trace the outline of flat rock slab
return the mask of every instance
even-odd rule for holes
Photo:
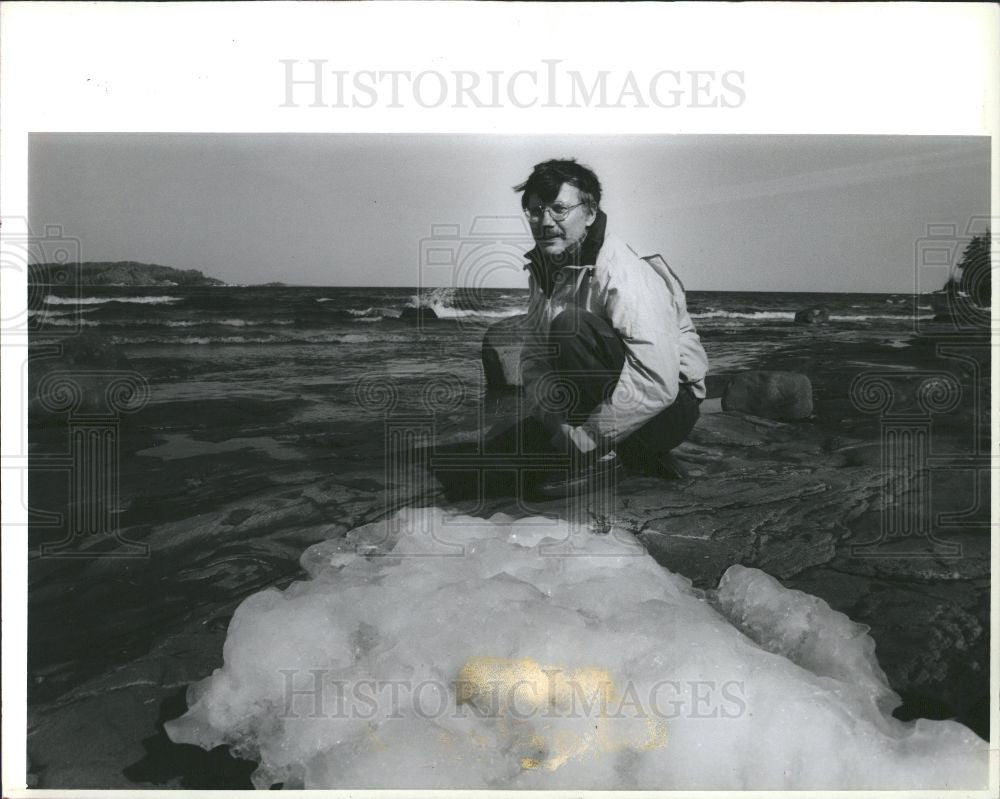
[[[714,588],[723,570],[735,563],[761,568],[794,588],[811,592],[872,629],[880,662],[905,701],[904,715],[956,716],[967,723],[985,725],[986,693],[967,687],[983,685],[988,658],[989,537],[973,530],[961,536],[961,557],[948,558],[929,550],[919,557],[898,557],[890,546],[875,557],[859,558],[851,547],[877,536],[881,510],[900,490],[870,454],[855,456],[871,443],[839,435],[836,441],[811,423],[785,423],[736,412],[720,412],[717,400],[706,402],[692,437],[675,452],[694,478],[674,482],[627,473],[612,491],[584,498],[527,503],[506,496],[449,504],[430,474],[416,469],[411,480],[388,481],[382,464],[324,474],[308,469],[276,475],[271,490],[133,533],[163,552],[190,553],[190,574],[172,574],[173,599],[167,590],[158,616],[136,596],[137,612],[131,623],[156,625],[158,641],[129,662],[64,690],[39,691],[32,705],[28,745],[33,785],[52,788],[227,787],[245,784],[252,767],[218,750],[212,753],[172,745],[163,737],[162,721],[183,713],[183,687],[219,666],[226,623],[241,594],[298,577],[298,555],[310,544],[384,517],[407,505],[448,507],[487,518],[498,511],[519,518],[534,514],[576,519],[600,534],[635,535],[657,561],[702,588]],[[34,594],[36,602],[58,605],[63,584],[55,565]],[[107,584],[116,566],[97,559],[77,583]],[[253,556],[227,560],[226,545],[256,541]],[[191,586],[204,584],[205,605],[181,601]],[[34,677],[59,682],[57,673]]]
[[[210,789],[239,787],[252,788],[248,777],[257,764],[236,760],[222,747],[209,753],[193,746],[178,746],[168,740],[161,724],[185,711],[185,687],[222,665],[222,650],[226,626],[217,624],[206,630],[202,621],[183,632],[172,636],[147,655],[89,682],[42,709],[29,713],[27,750],[29,759],[28,780],[31,787],[69,789]]]

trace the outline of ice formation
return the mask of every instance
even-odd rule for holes
[[[189,712],[166,726],[171,739],[210,748],[222,744],[261,763],[253,779],[258,787],[350,788],[699,789],[863,788],[985,788],[988,746],[966,727],[951,721],[900,722],[889,715],[899,700],[887,683],[866,630],[814,597],[787,589],[759,570],[733,566],[714,592],[703,593],[656,563],[629,535],[614,528],[604,535],[559,519],[494,517],[487,520],[430,509],[415,509],[307,549],[301,561],[310,579],[253,595],[241,604],[228,629],[223,666],[188,691]]]

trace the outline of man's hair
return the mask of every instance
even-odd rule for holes
[[[557,196],[563,183],[575,186],[578,190],[582,201],[588,204],[592,210],[597,210],[601,197],[601,185],[595,173],[587,167],[577,163],[574,159],[552,159],[536,165],[528,179],[514,188],[514,192],[522,192],[521,204],[523,208],[527,208],[529,197],[534,194],[544,202],[552,202]]]

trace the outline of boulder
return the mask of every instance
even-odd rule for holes
[[[436,313],[432,308],[425,306],[417,307],[404,307],[401,311],[398,317],[403,320],[417,321],[421,322],[435,320],[439,318]]]
[[[797,323],[804,324],[812,324],[825,323],[829,321],[828,312],[823,307],[813,307],[797,311],[793,320]]]
[[[800,373],[779,371],[749,371],[733,377],[722,396],[722,409],[728,411],[740,411],[763,417],[786,421],[800,420],[811,416],[813,410],[812,387],[808,377]]]
[[[720,398],[724,393],[726,387],[731,379],[731,375],[720,375],[710,374],[705,377],[706,399],[711,399]]]
[[[520,355],[524,338],[527,332],[527,314],[519,314],[502,320],[490,326],[483,338],[482,351],[482,358],[487,387],[502,389],[519,387],[523,385],[520,367]]]

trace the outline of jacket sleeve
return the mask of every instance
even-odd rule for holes
[[[677,309],[667,285],[654,270],[623,243],[612,252],[605,269],[598,265],[598,286],[606,317],[623,341],[626,358],[619,380],[610,398],[596,408],[583,426],[595,440],[610,445],[629,435],[674,402],[678,394],[680,373],[680,330]]]
[[[687,385],[697,399],[704,399],[706,395],[705,379],[709,371],[708,359],[687,308],[684,286],[660,254],[641,258],[657,271],[668,287],[678,323],[680,337],[679,344],[680,379],[682,385]]]

